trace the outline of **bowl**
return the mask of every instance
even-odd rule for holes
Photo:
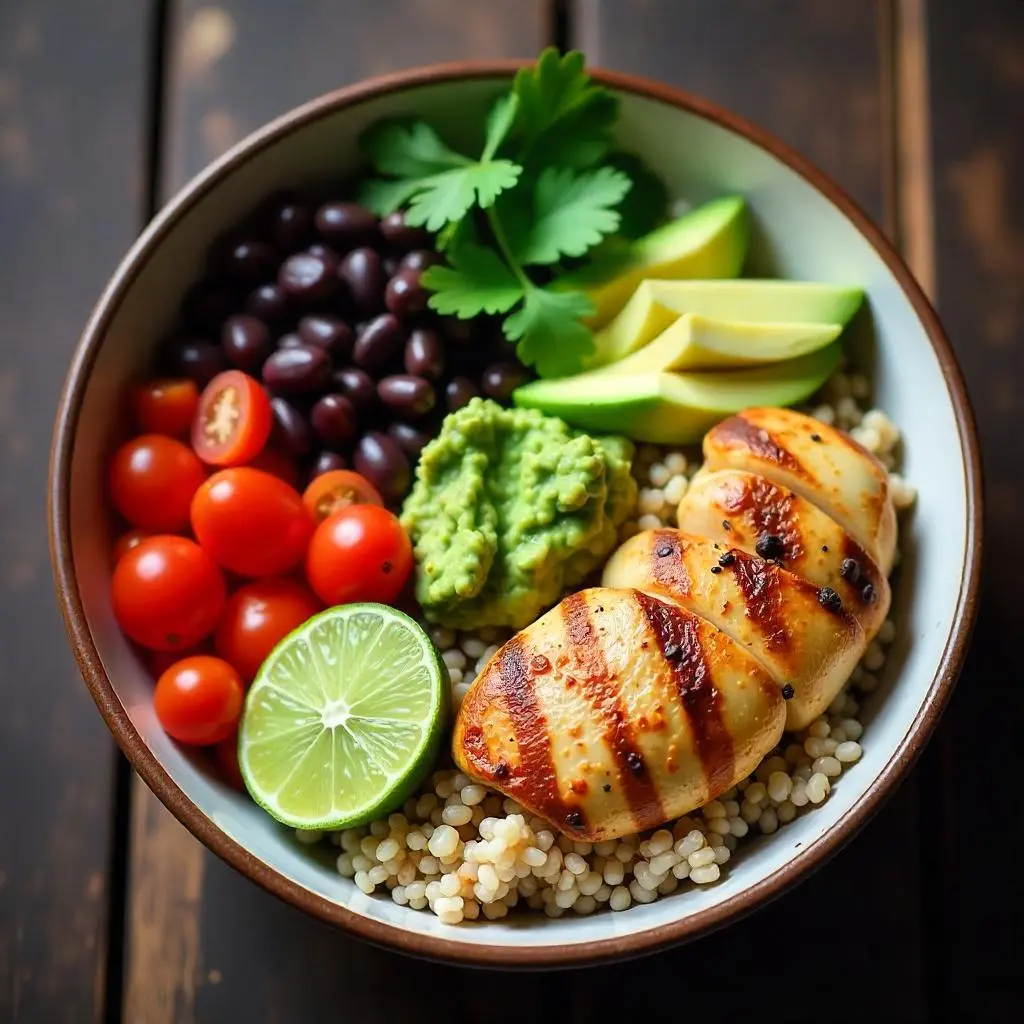
[[[867,293],[872,330],[860,332],[856,359],[872,368],[876,403],[900,425],[905,445],[904,475],[919,489],[916,511],[905,524],[893,612],[901,627],[880,688],[865,710],[864,757],[842,778],[824,805],[744,847],[721,882],[619,912],[553,919],[533,914],[455,927],[382,898],[366,896],[246,798],[222,785],[199,761],[166,737],[153,714],[151,680],[114,622],[109,603],[109,554],[113,525],[103,496],[104,460],[120,430],[114,410],[125,383],[144,367],[201,266],[205,247],[266,194],[278,188],[308,185],[358,169],[358,133],[381,117],[417,112],[458,138],[460,127],[506,85],[516,62],[436,65],[371,80],[313,100],[251,135],[189,183],[156,217],[119,266],[93,312],[74,356],[58,412],[52,453],[49,512],[55,580],[69,635],[85,679],[108,725],[138,773],[189,830],[228,863],[280,898],[366,939],[420,956],[495,966],[554,966],[630,956],[688,939],[735,920],[795,884],[849,840],[894,790],[933,731],[963,662],[976,607],[981,545],[981,470],[971,410],[951,347],[922,291],[882,233],[830,179],[772,136],[698,97],[637,77],[595,71],[594,76],[622,97],[621,141],[647,159],[676,195],[696,202],[727,191],[746,195],[756,222],[753,269],[793,278],[860,283]]]

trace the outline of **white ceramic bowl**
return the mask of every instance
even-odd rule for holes
[[[146,366],[213,239],[272,190],[343,178],[358,169],[357,135],[380,117],[415,112],[459,134],[458,126],[505,86],[514,64],[435,66],[375,80],[320,98],[256,132],[191,182],[156,218],[123,261],[100,300],[73,360],[60,408],[53,450],[50,511],[56,584],[80,667],[106,720],[139,773],[177,817],[218,855],[281,897],[370,940],[426,956],[499,965],[550,965],[637,954],[701,933],[752,909],[810,872],[862,825],[904,774],[934,727],[962,662],[974,614],[980,562],[980,474],[977,444],[961,376],[937,320],[912,277],[880,233],[835,184],[772,137],[703,101],[654,83],[620,75],[600,74],[622,97],[621,141],[647,159],[676,196],[698,201],[729,191],[746,195],[757,223],[753,268],[785,277],[861,284],[867,293],[875,337],[857,339],[855,360],[874,371],[875,401],[900,425],[905,443],[904,475],[918,488],[918,506],[905,525],[893,612],[900,629],[880,688],[865,709],[864,757],[837,784],[827,802],[773,834],[744,844],[721,881],[619,912],[553,920],[532,913],[452,928],[380,896],[367,897],[242,795],[225,787],[163,733],[154,716],[151,681],[115,624],[109,605],[110,518],[103,496],[103,466],[119,426],[112,415],[126,382]]]

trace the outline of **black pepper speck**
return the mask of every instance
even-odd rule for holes
[[[582,827],[584,823],[582,815],[579,810],[572,810],[566,817],[566,822],[570,827],[578,829]]]
[[[760,536],[755,545],[755,551],[762,558],[767,560],[774,559],[780,559],[784,553],[784,544],[782,538],[777,535],[765,533]]]
[[[876,600],[876,596],[875,589],[871,583],[867,581],[864,585],[861,591],[861,597],[864,602],[870,604]]]
[[[643,762],[641,756],[634,751],[630,751],[627,755],[626,762],[629,769],[633,774],[638,775],[642,774],[643,770]]]
[[[658,557],[667,557],[671,555],[673,551],[672,546],[664,545],[657,548],[656,553]]]
[[[607,793],[611,792],[612,786],[607,783],[602,786],[604,792]]]
[[[508,764],[501,760],[495,767],[494,772],[495,778],[500,779],[508,778],[510,771]]]
[[[783,686],[781,693],[784,699],[789,700],[793,698],[795,694],[794,686],[788,683]]]
[[[817,433],[812,433],[810,436],[811,441],[817,443],[821,443],[822,439],[821,435]]]
[[[710,570],[712,574],[719,574],[723,571],[720,565],[713,565]]]
[[[671,642],[664,645],[663,649],[663,653],[666,659],[672,660],[679,656],[680,650],[679,646]]]
[[[840,569],[840,577],[854,585],[858,580],[860,575],[860,564],[854,559],[848,558],[843,560]]]
[[[827,586],[821,588],[818,592],[818,599],[821,606],[827,610],[834,613],[838,613],[842,611],[842,601],[840,595],[833,589]]]
[[[727,567],[735,563],[736,557],[732,550],[721,555],[718,560],[720,565],[723,567]]]

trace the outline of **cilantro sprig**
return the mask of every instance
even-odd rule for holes
[[[664,211],[664,190],[638,157],[613,152],[613,130],[618,114],[618,99],[586,75],[583,55],[575,51],[562,56],[552,47],[542,53],[534,66],[517,71],[511,90],[496,101],[488,114],[480,156],[473,158],[451,149],[431,126],[422,121],[390,120],[375,125],[362,136],[362,147],[378,176],[366,182],[359,198],[380,216],[405,206],[405,222],[434,232],[449,265],[427,268],[420,280],[432,293],[429,305],[439,313],[467,319],[483,314],[505,314],[504,335],[517,344],[517,357],[545,378],[577,372],[593,349],[593,334],[581,320],[595,311],[586,294],[557,281],[567,261],[574,264],[621,231],[635,238],[649,220],[652,228]],[[638,182],[642,190],[628,207],[623,203]]]

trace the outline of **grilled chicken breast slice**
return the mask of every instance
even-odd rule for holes
[[[831,587],[839,594],[844,606],[859,622],[868,641],[873,638],[888,613],[891,597],[888,580],[874,560],[848,533],[818,507],[787,488],[760,475],[739,470],[728,469],[713,471],[702,470],[693,479],[677,510],[678,527],[684,532],[729,547],[735,546],[751,554],[763,554],[781,561],[787,570],[819,587]]]
[[[786,728],[795,730],[805,727],[826,709],[846,681],[867,645],[866,637],[856,617],[829,593],[773,563],[735,547],[730,548],[668,528],[643,532],[626,541],[607,562],[601,582],[604,587],[637,588],[678,603],[722,630],[759,661],[781,687],[791,686],[794,694],[787,702]]]
[[[887,472],[874,456],[843,432],[787,408],[751,408],[722,421],[705,435],[703,446],[706,471],[734,468],[759,474],[786,487],[819,507],[842,527],[871,556],[886,576],[891,571],[896,541],[896,515],[889,493]]]
[[[594,842],[642,831],[695,809],[744,779],[779,740],[787,713],[779,687],[756,660],[712,624],[686,609],[636,590],[595,588],[575,593],[501,647],[472,685],[457,715],[452,748],[456,763],[464,772],[503,792],[571,838]]]

